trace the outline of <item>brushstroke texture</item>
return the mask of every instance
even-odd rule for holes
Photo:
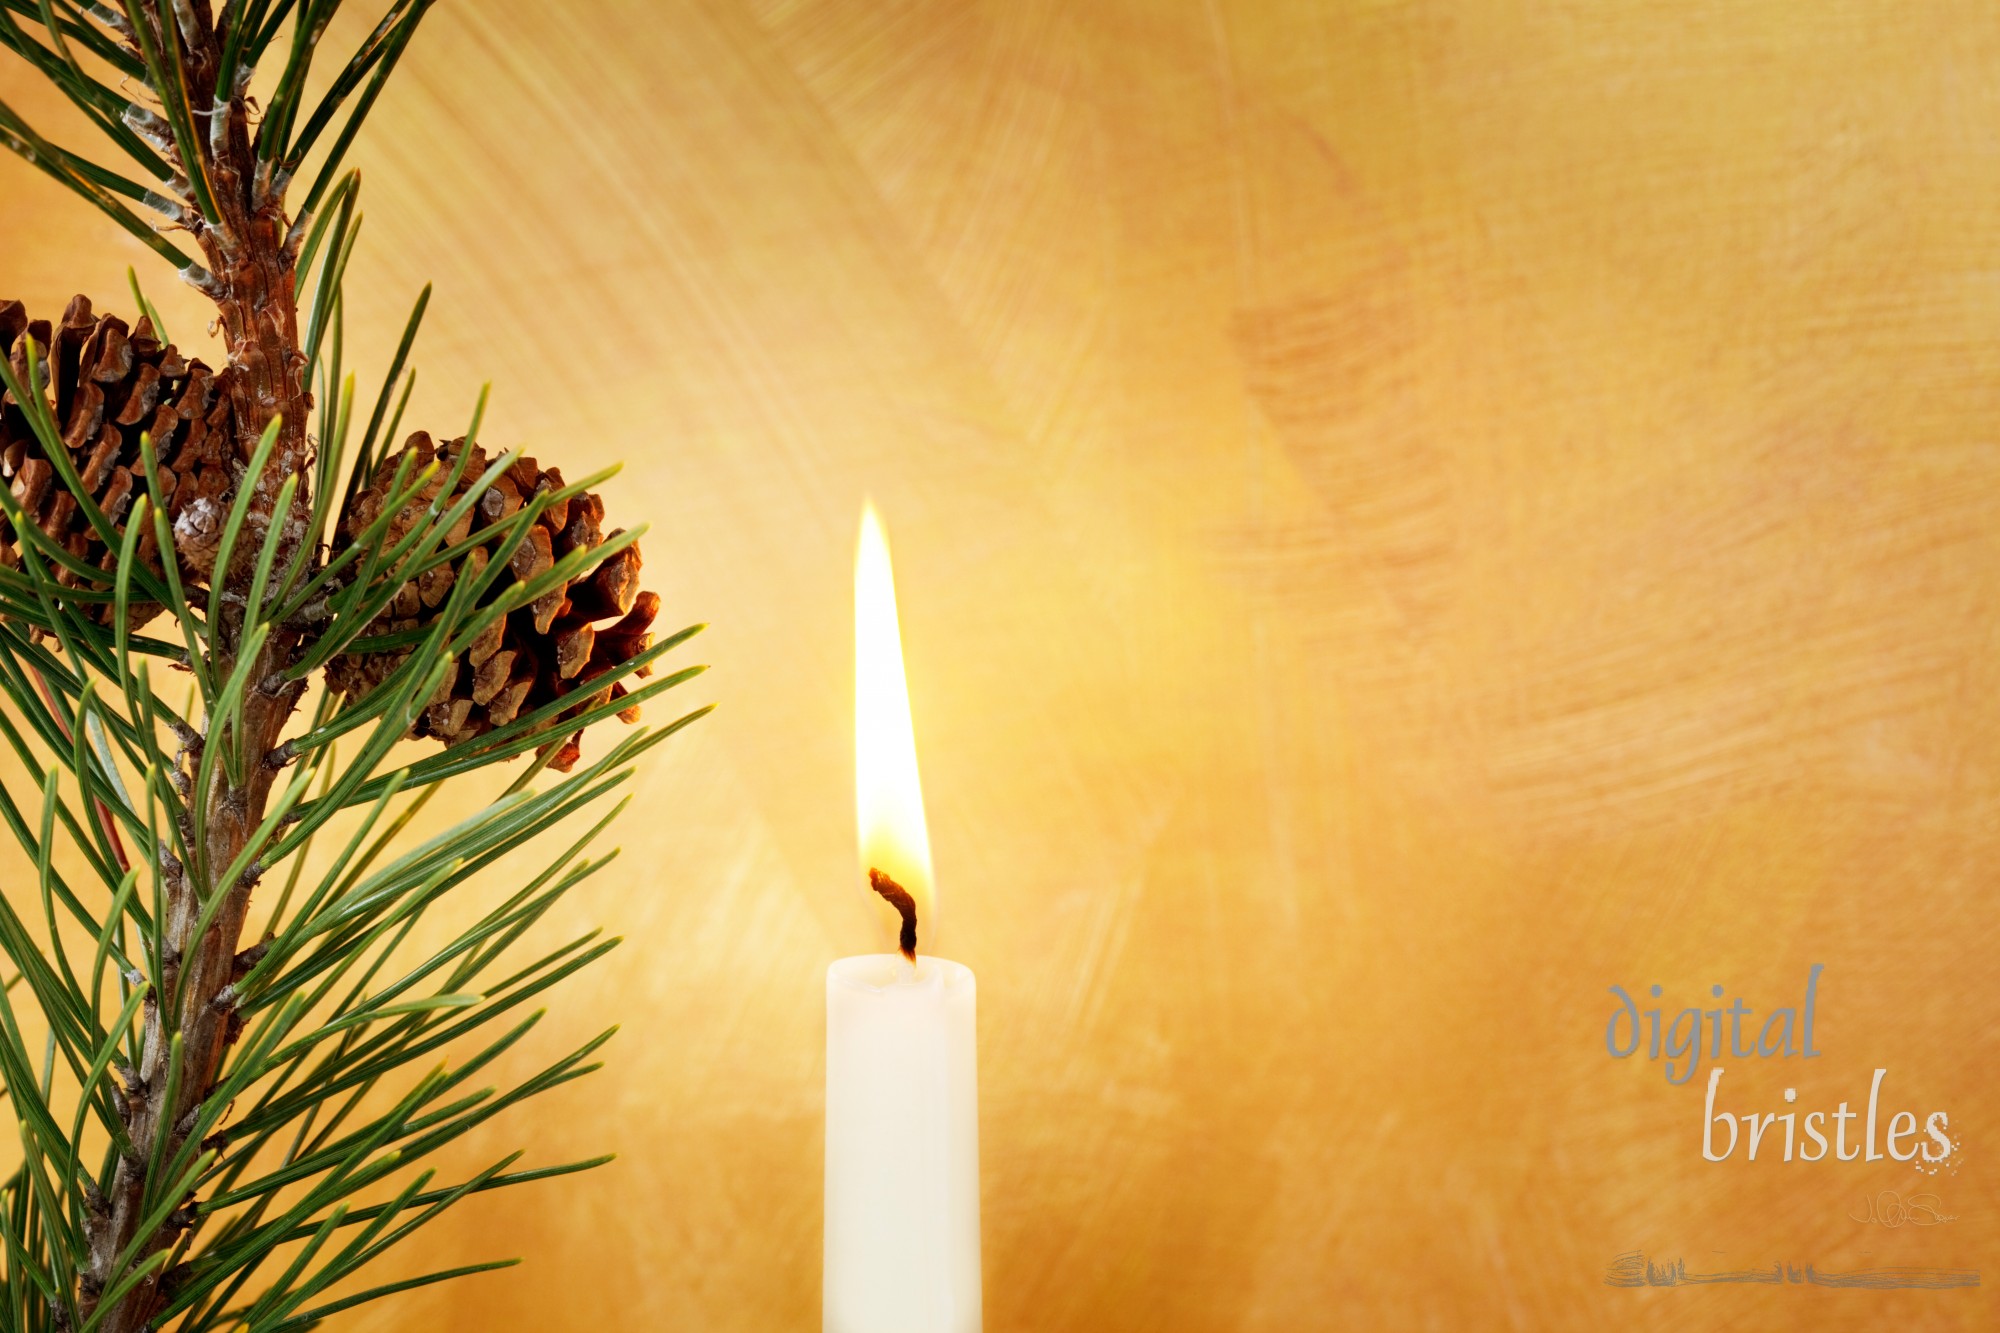
[[[420,283],[436,280],[414,420],[455,433],[482,378],[497,382],[486,437],[629,466],[606,500],[656,515],[646,554],[672,614],[707,620],[720,712],[643,778],[619,873],[550,930],[602,921],[636,942],[564,999],[564,1023],[625,1022],[603,1082],[543,1109],[541,1161],[619,1149],[615,1175],[464,1206],[408,1262],[527,1252],[527,1267],[364,1314],[361,1330],[809,1329],[818,1311],[821,971],[831,957],[878,948],[852,843],[848,546],[864,492],[894,527],[909,675],[951,955],[980,975],[987,1324],[994,1333],[1343,1328],[1715,1329],[1822,1328],[1994,1328],[1995,1290],[1835,1293],[1746,1284],[1649,1296],[1603,1285],[1606,1237],[1664,1254],[1812,1254],[1817,1274],[1980,1266],[2000,1243],[2000,1157],[1975,1127],[1999,1123],[2000,593],[2000,11],[1984,3],[1497,4],[1111,0],[610,0],[586,6],[441,5],[358,151],[368,222],[353,262],[347,340],[370,379]],[[1699,1105],[1603,1055],[1605,986],[1782,994],[1816,961],[1828,967],[1802,1101],[1828,1103],[1876,1066],[1969,1128],[1963,1170],[1946,1180],[1699,1161]],[[143,257],[15,162],[0,163],[0,290],[48,308],[80,288],[111,299]],[[1961,1220],[1892,1234],[1848,1218],[1858,1192],[1923,1184]],[[3,66],[0,98],[57,125],[61,110]],[[1748,1105],[1776,1105],[1779,1072],[1731,1069]],[[152,282],[175,330],[199,326],[196,304]]]

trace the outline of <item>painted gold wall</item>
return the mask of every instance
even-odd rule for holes
[[[952,954],[981,976],[987,1323],[990,1330],[1991,1328],[2000,1309],[2000,1008],[1993,903],[2000,806],[2000,11],[1981,3],[1504,4],[607,0],[440,6],[361,146],[367,226],[350,277],[349,343],[376,375],[417,286],[439,287],[419,357],[423,423],[456,434],[481,379],[497,382],[486,434],[577,470],[623,457],[613,519],[651,518],[646,568],[715,671],[693,688],[723,707],[647,765],[619,865],[550,930],[606,922],[628,945],[560,995],[542,1047],[622,1021],[609,1070],[480,1137],[479,1164],[528,1138],[536,1161],[617,1149],[606,1174],[468,1203],[399,1265],[528,1253],[528,1266],[380,1307],[357,1330],[806,1329],[817,1323],[822,967],[872,945],[852,851],[848,578],[858,505],[872,492],[896,541],[909,671]],[[1698,1004],[1718,982],[1759,1009],[1795,1001],[1819,962],[1818,1061],[1728,1063],[1736,1110],[1858,1103],[1885,1066],[1887,1106],[1948,1110],[1964,1148],[1956,1173],[1700,1159],[1700,1089],[1603,1050],[1611,984]],[[53,314],[74,289],[121,309],[125,264],[158,264],[13,160],[0,164],[0,289]],[[1630,1249],[1690,1266],[1990,1266],[1979,1291],[1607,1287],[1605,1265]],[[1958,1221],[1893,1231],[1852,1221],[1871,1190],[1925,1186]],[[7,65],[0,97],[50,118],[49,98]],[[199,304],[152,276],[173,323],[194,327]]]

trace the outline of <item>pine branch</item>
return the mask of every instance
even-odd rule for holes
[[[309,108],[308,73],[339,0],[88,0],[0,0],[0,43],[48,79],[153,183],[131,179],[39,134],[0,104],[0,139],[137,236],[216,303],[228,364],[217,373],[176,353],[131,274],[139,323],[98,316],[81,297],[53,328],[0,301],[0,735],[35,788],[20,801],[0,783],[0,817],[35,867],[36,922],[0,896],[0,948],[16,974],[0,991],[0,1076],[20,1127],[24,1165],[0,1187],[0,1330],[301,1329],[377,1296],[494,1267],[473,1264],[327,1301],[327,1292],[467,1196],[591,1168],[606,1159],[513,1171],[517,1153],[447,1188],[410,1168],[511,1107],[591,1072],[608,1031],[510,1087],[475,1085],[537,1027],[542,1011],[517,1012],[620,944],[593,931],[551,948],[528,944],[554,905],[613,861],[591,851],[610,814],[422,957],[409,956],[418,928],[521,850],[616,792],[650,749],[709,710],[700,707],[580,764],[580,736],[695,678],[698,666],[639,683],[701,626],[652,642],[658,598],[637,590],[639,527],[602,532],[601,472],[574,484],[517,450],[490,455],[479,443],[485,392],[464,435],[439,446],[421,432],[396,445],[416,372],[407,364],[431,291],[419,298],[358,441],[341,292],[362,218],[346,155],[432,1],[396,0]],[[412,846],[417,818],[440,783],[532,755],[502,797]],[[245,97],[251,69],[276,48],[285,58],[261,115]],[[185,710],[155,692],[153,658],[189,673]],[[274,870],[283,878],[260,940],[245,940],[253,902]],[[356,808],[358,819],[324,865],[313,850],[336,816]],[[46,1022],[39,1054],[24,1043],[16,995]],[[443,740],[443,751],[403,763],[394,752],[411,737]],[[292,211],[287,187],[309,169],[313,182]],[[161,233],[185,231],[201,263]],[[320,438],[307,435],[318,385]],[[165,638],[138,632],[164,615]]]

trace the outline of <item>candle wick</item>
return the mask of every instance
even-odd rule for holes
[[[915,964],[916,935],[916,905],[912,896],[888,875],[872,867],[868,873],[871,888],[896,908],[901,918],[899,948],[904,957]]]

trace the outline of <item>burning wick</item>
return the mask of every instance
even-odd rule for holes
[[[916,906],[913,897],[889,876],[881,871],[871,868],[868,873],[871,888],[897,909],[902,921],[899,939],[899,948],[904,957],[914,964],[916,943]]]

